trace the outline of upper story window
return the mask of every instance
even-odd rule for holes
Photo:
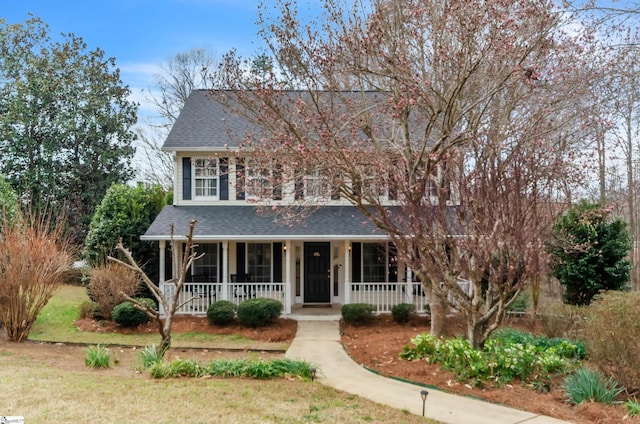
[[[218,199],[219,195],[220,171],[220,164],[218,158],[195,158],[193,161],[193,167],[194,195],[195,199]]]
[[[282,200],[282,171],[280,166],[274,161],[265,164],[257,160],[248,160],[244,169],[244,188],[246,199],[265,199]]]
[[[330,179],[321,169],[308,170],[303,176],[300,172],[296,178],[296,183],[295,196],[296,200],[322,201],[331,200],[339,200],[338,191],[333,189]]]

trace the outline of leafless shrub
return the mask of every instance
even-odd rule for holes
[[[584,340],[590,361],[594,364],[606,375],[613,378],[631,394],[640,393],[640,340],[638,336],[640,329],[640,292],[636,291],[627,292],[611,291],[597,296],[588,309],[584,336]]]
[[[560,337],[565,337],[575,339],[580,337],[584,329],[586,308],[577,306],[560,303],[549,303],[540,307],[538,318],[540,321],[544,335],[549,338]]]
[[[90,282],[88,288],[90,296],[95,304],[94,315],[111,321],[113,307],[127,300],[127,295],[132,297],[136,295],[141,286],[141,280],[136,272],[116,263],[108,263],[97,267],[92,270],[90,276]]]
[[[71,267],[72,261],[69,242],[64,236],[63,219],[53,220],[50,215],[44,214],[40,216],[32,215],[23,215],[11,223],[4,222],[0,236],[0,316],[3,322],[7,338],[12,341],[23,341],[27,336],[40,311],[63,282],[65,273]]]

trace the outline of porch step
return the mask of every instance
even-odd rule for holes
[[[306,303],[301,306],[304,308],[332,308],[333,305],[332,304],[320,303]]]

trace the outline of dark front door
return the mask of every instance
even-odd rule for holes
[[[304,303],[326,303],[330,302],[331,293],[330,288],[330,243],[326,242],[320,243],[304,243]]]

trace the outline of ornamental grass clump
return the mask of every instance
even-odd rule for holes
[[[296,376],[308,379],[311,375],[311,366],[308,362],[292,360],[286,358],[265,361],[261,359],[221,359],[212,361],[207,364],[202,364],[196,360],[177,359],[168,363],[154,362],[146,370],[155,378],[198,377],[208,376],[212,377],[233,378],[241,377],[259,379],[282,378],[286,376]]]
[[[90,346],[85,349],[86,354],[85,359],[85,365],[90,368],[110,368],[110,354],[109,349],[105,347],[100,345],[95,346]]]
[[[163,358],[159,350],[155,344],[150,345],[146,347],[139,352],[138,356],[141,363],[142,369],[148,369],[152,367],[156,363],[162,362]]]
[[[623,392],[624,388],[620,387],[616,381],[611,378],[604,378],[598,371],[590,370],[586,368],[580,368],[574,373],[566,378],[562,386],[566,393],[567,400],[575,404],[579,404],[585,402],[595,402],[609,404],[613,403],[619,395]]]

